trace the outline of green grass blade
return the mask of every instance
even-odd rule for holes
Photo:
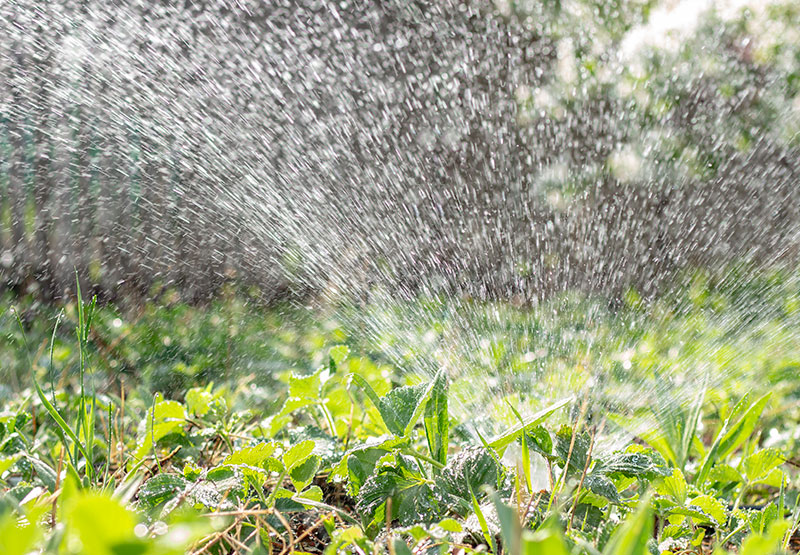
[[[91,466],[91,461],[86,450],[73,430],[69,426],[60,414],[57,409],[53,406],[40,386],[34,375],[33,380],[35,388],[40,399],[47,411],[65,435],[70,439],[85,458],[87,462],[87,469]]]
[[[539,425],[547,418],[555,412],[566,405],[574,399],[568,397],[549,406],[530,417],[527,421],[496,437],[488,442],[488,446],[497,451],[501,456],[506,447],[515,441],[522,433]]]
[[[527,440],[527,433],[521,433],[522,447],[522,467],[526,486],[529,493],[533,493],[531,476],[530,475],[530,452]],[[525,425],[524,420],[521,415],[510,402],[506,401],[509,407],[523,426]]]
[[[772,393],[768,393],[748,406],[749,394],[745,396],[734,408],[724,422],[714,442],[706,454],[700,469],[695,479],[695,484],[701,486],[705,481],[713,465],[738,448],[752,433]]]

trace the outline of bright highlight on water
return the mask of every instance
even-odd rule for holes
[[[173,476],[155,452],[170,432],[189,438],[187,429],[169,424],[217,414],[221,384],[233,384],[227,402],[259,407],[259,440],[287,442],[254,463],[275,486],[258,501],[273,510],[281,484],[307,463],[310,477],[294,482],[294,494],[309,493],[317,469],[335,472],[318,445],[327,433],[340,462],[354,439],[343,425],[357,399],[362,436],[385,431],[397,441],[424,428],[426,446],[391,444],[392,456],[413,458],[434,477],[447,465],[448,445],[430,436],[435,417],[424,408],[441,402],[436,429],[477,448],[555,403],[566,402],[546,423],[572,424],[568,452],[588,434],[584,477],[556,454],[525,461],[527,488],[583,487],[594,457],[612,457],[632,441],[651,446],[663,457],[644,473],[653,484],[667,477],[709,497],[704,480],[738,466],[756,447],[793,449],[796,434],[776,417],[749,443],[766,392],[794,400],[793,375],[800,359],[798,261],[800,222],[800,10],[794,2],[733,0],[436,1],[112,1],[0,2],[0,287],[5,310],[0,322],[7,341],[0,398],[13,404],[26,387],[43,415],[67,406],[57,393],[80,387],[78,417],[65,418],[63,470],[95,456],[87,437],[112,400],[88,406],[87,387],[122,400],[124,390],[150,419],[133,451],[137,462],[153,456],[153,476]],[[362,528],[372,542],[389,507],[356,495],[371,474],[347,475]],[[741,543],[732,514],[765,482],[744,474],[742,485],[713,524]],[[528,444],[522,431],[497,450],[509,465],[562,432],[536,428]],[[289,455],[302,431],[285,403],[305,397],[315,452]],[[479,518],[471,497],[445,480],[436,502],[458,496],[459,510]],[[63,305],[65,327],[84,322],[76,347],[52,326]],[[215,446],[243,461],[246,431]],[[723,422],[739,414],[742,438],[722,435],[708,421]],[[199,451],[180,479],[193,483],[208,472]],[[77,283],[98,299],[97,313],[76,303]],[[208,489],[197,503],[230,510],[217,490]],[[578,497],[568,510],[588,522],[597,515]],[[366,380],[363,388],[337,374],[337,363]],[[349,344],[347,358],[328,357],[329,347]],[[156,537],[154,523],[138,525],[138,538]],[[106,479],[84,462],[87,481]],[[771,496],[786,501],[782,477]],[[186,485],[165,477],[164,492]],[[589,477],[600,495],[607,482]],[[490,463],[476,455],[472,469]],[[599,534],[588,542],[603,551]],[[719,514],[701,499],[704,513]]]

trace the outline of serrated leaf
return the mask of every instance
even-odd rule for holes
[[[349,458],[353,455],[360,453],[364,453],[371,450],[377,450],[381,453],[376,456],[379,458],[385,453],[390,452],[395,449],[408,446],[409,442],[408,438],[399,438],[394,436],[385,435],[371,438],[366,441],[348,450],[334,468],[332,473],[336,476],[345,476],[348,471]],[[371,474],[371,466],[366,475]],[[364,480],[367,478],[365,474]]]
[[[449,462],[436,479],[437,486],[447,494],[463,501],[467,505],[459,503],[451,508],[463,514],[460,509],[468,505],[472,497],[471,492],[480,492],[483,486],[489,486],[495,488],[502,477],[503,471],[496,459],[487,449],[478,447],[471,447],[451,456]]]
[[[313,454],[294,466],[289,471],[289,477],[297,492],[302,491],[313,479],[320,465],[320,457]]]
[[[738,483],[742,481],[742,477],[739,472],[728,464],[721,463],[714,466],[709,473],[707,478],[707,482],[717,482],[725,484],[730,483]]]
[[[559,430],[556,435],[555,453],[561,460],[561,466],[568,464],[569,468],[574,472],[583,473],[584,469],[588,467],[589,457],[588,453],[591,443],[591,437],[586,431],[575,434],[573,439],[573,429],[565,424]]]
[[[208,471],[206,475],[206,480],[212,483],[215,490],[221,495],[228,499],[244,497],[247,491],[247,487],[243,471],[235,466],[226,465],[222,465],[213,468]]]
[[[770,472],[751,483],[751,485],[765,485],[770,487],[779,488],[781,487],[781,483],[785,481],[785,475],[780,468],[774,468]]]
[[[683,474],[678,468],[672,470],[672,475],[659,480],[655,481],[656,492],[661,495],[666,495],[679,505],[683,505],[687,497],[688,485]]]
[[[381,398],[378,407],[381,416],[388,429],[397,436],[404,437],[408,435],[424,409],[425,404],[434,384],[423,384],[412,386],[405,386],[394,389]]]
[[[360,488],[372,473],[378,460],[385,455],[385,451],[377,449],[370,449],[366,450],[360,450],[352,453],[346,458],[342,460],[347,460],[348,489],[351,495],[355,496],[359,493]]]
[[[590,491],[595,494],[603,497],[614,503],[620,503],[620,498],[619,493],[611,480],[607,477],[599,473],[591,473],[586,476],[583,485]]]
[[[314,485],[304,489],[294,498],[302,503],[301,497],[304,500],[308,500],[316,502],[322,502],[324,495],[322,489],[318,486]]]
[[[370,400],[377,408],[384,423],[391,433],[401,437],[406,437],[419,419],[429,399],[436,382],[435,380],[428,383],[424,383],[412,386],[404,386],[390,390],[384,397],[378,397],[374,390],[365,379],[354,373],[350,379],[362,388]]]
[[[631,477],[644,477],[649,479],[653,479],[659,476],[663,477],[671,475],[672,471],[661,461],[656,461],[653,457],[641,452],[619,452],[613,454],[608,458],[598,462],[598,464],[606,474],[617,473]]]
[[[256,467],[261,466],[264,461],[274,453],[277,447],[276,443],[271,442],[269,443],[261,443],[251,446],[242,448],[235,451],[229,455],[224,459],[223,464],[230,464],[235,465],[242,464]]]
[[[184,492],[188,483],[182,476],[167,474],[158,474],[144,483],[140,489],[138,495],[139,504],[146,509],[150,510],[169,501]]]
[[[339,345],[332,347],[329,351],[329,356],[330,360],[334,363],[334,367],[331,368],[331,371],[335,371],[337,367],[341,365],[348,357],[350,351],[348,345]]]
[[[701,495],[692,499],[687,503],[688,507],[697,507],[704,513],[713,519],[712,523],[717,525],[722,524],[727,520],[727,511],[725,505],[715,498],[709,495]]]
[[[210,410],[213,399],[213,395],[204,388],[193,388],[188,390],[185,396],[185,401],[187,409],[190,413],[200,417],[205,416]]]
[[[768,528],[770,524],[778,518],[778,507],[774,504],[769,504],[760,511],[756,511],[750,514],[748,520],[752,533],[757,534],[763,534]]]
[[[768,448],[756,452],[744,458],[740,466],[741,469],[748,482],[752,483],[764,478],[774,469],[781,465],[784,460],[779,450],[774,448]]]
[[[315,445],[312,440],[306,440],[292,446],[283,456],[282,459],[284,466],[289,471],[304,462],[312,453]]]
[[[403,526],[418,522],[429,522],[436,513],[434,494],[426,479],[420,475],[402,468],[384,467],[367,479],[360,491],[357,499],[356,510],[364,522],[368,525],[374,521],[382,513],[388,499],[392,498],[392,518],[398,520],[399,524]]]
[[[202,475],[203,469],[199,466],[191,462],[187,462],[183,468],[183,475],[186,479],[190,481],[194,481]]]
[[[315,401],[318,399],[321,385],[320,376],[321,368],[312,373],[307,375],[300,375],[292,374],[289,379],[289,397],[305,400]]]

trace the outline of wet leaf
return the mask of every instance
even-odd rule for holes
[[[701,495],[690,500],[687,504],[690,508],[695,507],[699,508],[703,513],[710,516],[712,520],[710,523],[718,525],[725,523],[727,519],[727,510],[724,504],[717,499],[709,495]]]
[[[314,454],[306,458],[301,462],[294,465],[289,471],[289,476],[297,492],[302,491],[313,479],[320,465],[320,458]]]
[[[471,503],[472,491],[477,495],[482,491],[483,486],[497,487],[503,476],[503,470],[498,464],[495,456],[486,449],[479,447],[471,447],[451,456],[448,463],[436,479],[437,486],[444,492],[449,495],[462,500],[466,504]],[[463,513],[459,507],[465,507],[464,503],[452,506],[455,511]]]
[[[760,450],[744,458],[740,467],[748,482],[755,482],[764,478],[774,469],[781,465],[785,461],[778,449],[770,448]]]
[[[426,405],[423,419],[430,456],[442,464],[446,464],[449,441],[448,385],[447,377],[444,371],[440,371],[433,380],[433,386],[430,393],[430,398]]]
[[[139,504],[145,509],[150,510],[162,505],[177,496],[183,493],[189,483],[182,476],[167,474],[158,474],[144,483],[140,489],[138,495]]]
[[[264,461],[274,453],[277,448],[277,443],[269,442],[271,443],[260,443],[252,446],[239,449],[230,454],[224,459],[223,464],[233,464],[231,465],[242,464],[256,467],[261,466]]]
[[[312,440],[306,440],[292,446],[283,456],[282,459],[285,468],[289,471],[304,462],[313,452],[315,445]]]
[[[603,497],[614,503],[618,503],[621,501],[619,493],[611,480],[603,474],[597,473],[591,473],[586,476],[584,480],[584,486],[593,493]]]

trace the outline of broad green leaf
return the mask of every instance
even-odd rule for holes
[[[213,396],[206,388],[192,388],[187,391],[185,398],[186,407],[190,414],[193,414],[199,417],[203,417],[209,412]]]
[[[56,471],[46,463],[37,457],[28,455],[26,458],[28,462],[32,465],[35,470],[37,475],[42,482],[51,492],[55,491],[57,479],[56,476]]]
[[[778,509],[776,504],[769,504],[761,510],[753,512],[749,515],[748,522],[752,533],[757,534],[762,534],[766,532],[770,524],[778,518]]]
[[[559,409],[567,405],[573,398],[566,398],[551,405],[540,411],[528,418],[524,424],[520,424],[501,434],[488,441],[488,446],[494,449],[501,457],[506,447],[516,441],[519,436],[525,431],[526,432],[536,427],[551,415]]]
[[[33,552],[34,545],[41,535],[41,529],[35,524],[36,520],[32,522],[30,518],[18,518],[13,512],[9,511],[0,516],[0,553],[7,555],[26,555]]]
[[[295,498],[296,500],[303,499],[318,502],[322,502],[324,495],[322,490],[319,486],[313,485],[302,490]]]
[[[449,495],[455,497],[456,505],[451,508],[465,516],[462,509],[467,506],[471,498],[471,492],[480,492],[483,486],[497,487],[503,475],[503,470],[498,464],[495,456],[485,448],[471,447],[451,456],[448,463],[436,479],[436,485]],[[459,502],[458,498],[464,502]]]
[[[194,481],[202,475],[203,469],[199,466],[191,462],[187,462],[184,466],[182,471],[183,475],[186,479],[190,481]]]
[[[261,466],[264,461],[274,453],[277,447],[276,443],[271,442],[269,443],[260,443],[252,446],[239,449],[230,454],[224,459],[223,464],[242,464],[256,467]]]
[[[438,515],[434,493],[427,481],[423,476],[404,468],[384,467],[368,478],[361,488],[357,499],[356,510],[366,524],[377,532],[372,523],[377,522],[378,526],[382,527],[381,515],[385,514],[385,506],[388,499],[392,498],[392,519],[398,521],[401,526],[408,525],[419,522],[431,522],[434,517]]]
[[[537,425],[537,426],[526,428],[525,436],[526,442],[529,448],[547,457],[551,456],[553,448],[553,444],[551,436],[548,430],[543,425]]]
[[[285,468],[289,471],[306,460],[311,455],[315,445],[312,440],[306,440],[292,446],[283,456],[282,459]]]
[[[573,472],[581,475],[588,466],[589,460],[589,456],[588,452],[591,444],[591,437],[586,431],[574,435],[571,427],[564,425],[559,430],[556,435],[555,453],[559,456],[561,465],[568,465]]]
[[[779,468],[774,468],[774,469],[751,483],[750,485],[763,485],[775,488],[780,488],[783,481],[786,486],[786,474]]]
[[[688,485],[683,474],[678,468],[672,470],[672,475],[654,482],[655,487],[658,494],[670,497],[673,501],[679,505],[683,505],[686,501],[688,489]]]
[[[320,465],[320,458],[316,455],[310,455],[301,462],[296,464],[289,469],[289,477],[298,493],[308,486],[313,479]]]
[[[228,499],[232,499],[244,497],[247,491],[247,487],[242,470],[236,466],[224,465],[220,465],[209,470],[206,475],[206,480],[211,483],[219,495]]]
[[[155,476],[143,484],[138,493],[139,504],[146,509],[150,510],[169,501],[175,497],[183,493],[186,489],[188,482],[181,476],[161,473]]]
[[[309,397],[288,397],[277,414],[272,417],[270,429],[270,436],[274,436],[279,430],[284,428],[286,424],[290,419],[284,417],[296,411],[316,404],[316,399]]]
[[[388,429],[397,436],[406,437],[416,423],[424,409],[427,401],[434,386],[433,382],[427,384],[423,383],[413,386],[405,386],[393,389],[380,399],[378,408],[382,418]]]
[[[631,477],[644,477],[650,479],[658,477],[670,476],[672,472],[666,465],[662,458],[654,453],[650,454],[640,451],[627,451],[615,453],[609,457],[599,461],[596,469],[608,474],[613,473],[617,473]]]
[[[186,420],[185,406],[175,401],[169,400],[158,402],[148,410],[140,427],[139,440],[139,447],[135,453],[135,460],[143,458],[151,452],[153,447],[153,442],[157,442],[166,436],[173,433],[184,433],[183,427]]]
[[[423,419],[429,451],[432,458],[442,464],[446,463],[449,438],[448,387],[447,375],[441,370],[433,380],[433,386],[425,410]]]
[[[750,484],[764,478],[774,469],[781,465],[784,460],[779,450],[774,448],[768,448],[756,452],[744,458],[740,466],[742,472]]]
[[[729,465],[724,463],[719,463],[713,466],[707,477],[707,482],[718,482],[723,484],[730,483],[738,483],[742,481],[742,477],[738,471]]]
[[[319,393],[321,385],[320,376],[321,368],[312,373],[304,376],[292,374],[289,379],[289,398],[295,398],[316,401],[319,397]]]
[[[10,455],[0,458],[0,476],[9,469],[22,457],[22,453],[15,453],[17,454]]]
[[[603,555],[649,555],[648,542],[653,533],[653,514],[649,500],[646,496],[640,501],[638,509],[627,517],[621,525],[617,527],[603,550]]]
[[[445,530],[445,531],[455,533],[464,531],[462,525],[456,520],[452,518],[446,518],[438,522],[438,526]]]
[[[619,503],[621,499],[615,486],[609,478],[599,473],[594,473],[586,475],[583,486],[593,493],[604,497],[614,503]]]
[[[333,468],[333,475],[343,477],[350,473],[350,479],[353,479],[352,473],[356,471],[359,484],[363,482],[371,473],[376,461],[385,454],[397,448],[403,447],[408,445],[408,439],[385,435],[370,439],[362,444],[356,446],[347,451],[337,465]],[[350,460],[354,455],[356,458],[352,468],[350,465]],[[355,495],[356,491],[351,494]]]
[[[348,489],[351,495],[356,496],[360,488],[367,479],[372,473],[379,459],[384,456],[387,452],[377,449],[368,449],[353,452],[346,458],[348,474]]]
[[[717,525],[724,524],[727,519],[727,511],[725,505],[715,498],[709,495],[701,495],[690,500],[687,504],[688,507],[697,507],[704,513],[708,515],[713,519],[712,523]]]

